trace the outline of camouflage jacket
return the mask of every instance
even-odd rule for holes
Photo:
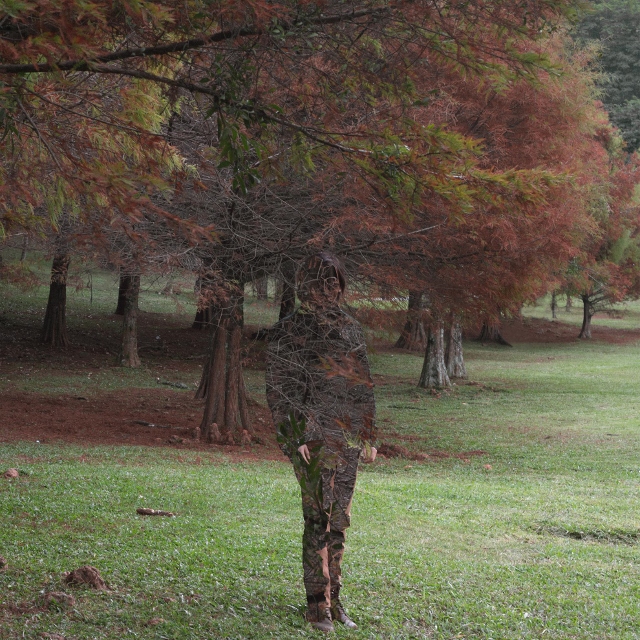
[[[359,324],[338,307],[319,311],[303,307],[276,324],[270,333],[266,378],[267,400],[280,436],[281,449],[291,458],[303,443],[321,446],[325,459],[345,460],[361,451],[364,442],[373,443],[375,439],[375,400],[363,333]],[[298,424],[304,425],[304,430],[295,431]]]

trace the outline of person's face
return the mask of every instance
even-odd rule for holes
[[[308,302],[314,306],[321,307],[334,306],[339,300],[342,294],[339,279],[333,275],[324,275],[320,273],[315,279],[307,281],[304,288],[304,297]]]

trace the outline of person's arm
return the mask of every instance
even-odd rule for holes
[[[354,319],[349,333],[350,343],[349,357],[354,361],[354,384],[349,391],[350,400],[362,420],[358,433],[358,438],[363,444],[362,462],[367,463],[373,462],[376,458],[377,450],[375,446],[377,440],[376,411],[373,381],[371,375],[364,334],[359,324]]]
[[[279,437],[279,443],[284,453],[290,457],[304,444],[321,437],[308,415],[305,405],[308,399],[308,365],[304,357],[304,340],[297,336],[296,326],[292,321],[286,325],[277,326],[272,335],[268,348],[266,376],[266,391],[267,399]]]

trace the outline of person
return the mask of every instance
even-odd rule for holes
[[[296,280],[300,308],[274,326],[269,339],[266,382],[268,403],[274,419],[281,448],[290,459],[301,488],[304,523],[303,544],[303,572],[307,603],[306,619],[318,630],[331,632],[334,619],[354,630],[357,626],[345,611],[339,597],[342,585],[341,564],[344,551],[345,531],[350,526],[350,514],[359,460],[372,463],[375,458],[375,400],[363,333],[358,322],[342,310],[339,305],[345,289],[344,271],[336,257],[324,252],[307,259],[299,270]]]

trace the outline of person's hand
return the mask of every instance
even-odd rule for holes
[[[306,464],[309,464],[311,460],[310,452],[308,447],[307,444],[302,444],[298,449],[298,451]]]
[[[366,447],[363,454],[362,458],[362,462],[366,464],[372,463],[375,459],[377,454],[377,449],[374,447]]]

